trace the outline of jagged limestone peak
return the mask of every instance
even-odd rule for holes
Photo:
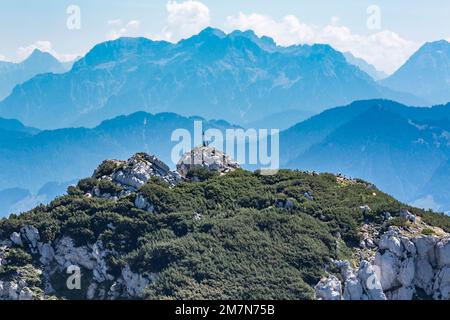
[[[188,172],[194,169],[204,169],[208,171],[215,171],[223,174],[224,173],[230,172],[240,168],[239,164],[223,152],[215,148],[210,146],[205,145],[196,147],[189,152],[185,153],[181,158],[177,165],[177,170],[183,177],[187,176]]]

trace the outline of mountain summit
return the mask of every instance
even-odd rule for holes
[[[35,49],[25,60],[20,63],[0,62],[0,100],[1,100],[10,94],[15,86],[20,84],[32,78],[37,75],[44,73],[61,73],[66,71],[65,66],[49,53]]]
[[[273,40],[267,37],[258,38],[252,31],[237,31],[227,34],[217,29],[208,28],[198,34],[175,44],[162,41],[153,41],[143,38],[122,38],[97,45],[83,58],[76,62],[71,71],[65,74],[39,76],[23,84],[10,96],[0,104],[0,116],[7,118],[17,118],[27,125],[48,129],[72,126],[93,126],[105,119],[138,111],[146,111],[154,113],[170,111],[183,115],[198,115],[211,119],[222,119],[242,125],[285,111],[299,110],[309,113],[316,113],[330,106],[348,103],[358,99],[379,98],[384,97],[409,102],[418,102],[412,95],[396,93],[379,85],[360,69],[348,63],[342,54],[327,45],[303,45],[287,47],[276,46]]]
[[[429,101],[433,104],[444,104],[450,101],[450,42],[444,40],[427,43],[420,48],[400,69],[387,79],[380,82],[394,90],[412,93]]]

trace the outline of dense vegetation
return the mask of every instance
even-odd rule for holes
[[[95,185],[105,189],[115,187],[94,178],[83,180],[77,186],[69,189],[68,195],[57,199],[47,206],[41,206],[25,214],[0,220],[0,239],[4,239],[21,226],[31,224],[40,229],[41,241],[50,242],[63,235],[71,236],[80,246],[101,239],[106,248],[115,250],[118,254],[108,262],[116,276],[127,262],[135,271],[159,274],[157,278],[146,290],[146,298],[221,299],[308,299],[313,297],[313,287],[319,280],[330,258],[348,258],[348,249],[359,243],[358,226],[366,222],[381,222],[381,212],[388,211],[394,215],[403,207],[421,216],[430,223],[450,230],[450,218],[407,207],[362,181],[347,180],[328,174],[319,175],[295,171],[280,171],[277,175],[269,176],[239,170],[224,176],[202,175],[202,182],[184,182],[172,189],[158,180],[152,180],[139,190],[155,206],[156,212],[151,213],[137,209],[134,205],[134,194],[116,201],[84,196]],[[368,205],[372,210],[360,211],[361,205]],[[14,256],[20,260],[25,254],[17,251]]]

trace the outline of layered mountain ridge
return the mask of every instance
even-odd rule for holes
[[[450,43],[444,40],[424,44],[417,52],[413,54],[403,66],[392,75],[386,79],[381,81],[380,83],[394,90],[412,93],[426,100],[431,104],[444,104],[450,102]]]
[[[227,35],[220,30],[209,28],[196,35],[176,44],[142,38],[122,38],[96,45],[87,55],[75,63],[71,71],[64,74],[40,75],[18,87],[0,106],[0,117],[15,118],[27,125],[47,129],[75,126],[94,126],[106,119],[139,111],[155,113],[170,111],[183,115],[199,115],[206,118],[223,119],[241,125],[259,120],[279,112],[295,110],[312,113],[317,113],[329,107],[349,103],[357,99],[387,98],[415,105],[424,102],[410,94],[399,93],[379,85],[363,71],[348,62],[342,54],[327,45],[302,45],[287,47],[276,46],[272,39],[265,37],[259,38],[252,31],[244,32],[236,31]]]
[[[16,63],[0,61],[0,101],[7,97],[13,90],[16,85],[19,85],[29,80],[35,76],[40,74],[51,73],[62,73],[68,71],[68,66],[60,62],[50,54],[36,49],[30,54],[30,56],[20,63]]]

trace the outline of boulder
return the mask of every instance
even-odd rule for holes
[[[332,275],[331,275],[326,278],[321,279],[321,280],[315,287],[316,298],[320,300],[341,300],[342,298],[342,291],[341,284],[338,278]]]
[[[28,243],[30,247],[33,251],[37,248],[38,244],[38,242],[40,239],[39,231],[34,226],[28,225],[20,229],[20,232],[23,239]]]
[[[402,210],[399,212],[399,216],[408,220],[411,222],[415,223],[417,218],[416,217],[416,216],[407,210]]]
[[[153,213],[155,210],[154,206],[150,203],[147,200],[143,195],[139,194],[136,197],[135,201],[135,205],[138,209],[145,210],[151,213]]]
[[[20,233],[16,232],[13,232],[10,237],[10,239],[14,245],[19,246],[23,246],[22,238],[21,237]]]
[[[403,248],[402,243],[395,230],[390,230],[384,234],[381,238],[378,245],[380,250],[388,250],[393,253],[398,257],[402,257],[404,252]]]

